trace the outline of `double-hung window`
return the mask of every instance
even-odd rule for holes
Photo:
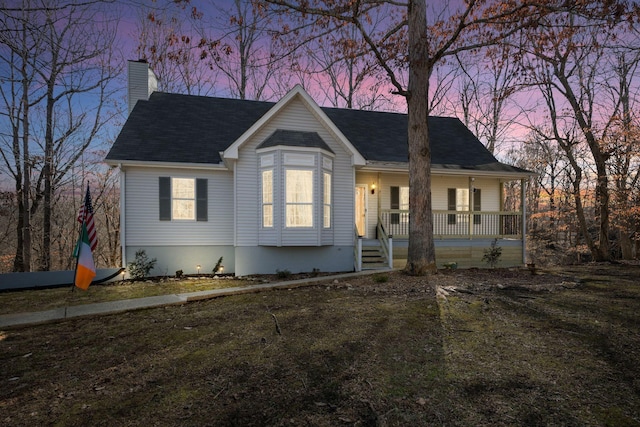
[[[398,210],[409,211],[409,187],[406,186],[400,187],[391,186],[390,189],[390,208],[393,210]],[[391,213],[391,224],[408,223],[408,213],[404,212],[405,213]]]
[[[262,223],[263,227],[268,228],[273,227],[273,169],[262,170]]]
[[[323,228],[331,228],[331,220],[332,188],[331,184],[332,176],[330,172],[324,171],[323,174],[323,224]]]
[[[172,193],[172,218],[176,220],[195,220],[195,179],[187,178],[172,178],[172,183],[171,187]]]
[[[159,217],[160,221],[183,220],[188,220],[207,221],[208,211],[207,201],[208,197],[208,183],[207,179],[203,179],[176,177],[159,177],[159,204],[160,208]]]
[[[448,188],[448,211],[469,212],[470,208],[469,188]],[[481,211],[481,189],[473,189],[473,211]],[[453,225],[457,224],[459,221],[466,222],[469,216],[465,215],[448,214],[448,224]],[[473,222],[477,225],[481,223],[481,215],[474,215]]]

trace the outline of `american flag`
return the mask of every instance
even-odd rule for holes
[[[77,219],[79,223],[85,222],[87,230],[90,246],[92,251],[95,251],[97,244],[97,235],[94,222],[93,211],[91,200],[90,191],[88,186],[84,202],[82,206],[80,207]]]

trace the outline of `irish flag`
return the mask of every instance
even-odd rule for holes
[[[76,256],[78,260],[75,275],[75,286],[84,290],[87,290],[93,279],[96,275],[95,267],[88,235],[86,224],[87,223],[83,222],[81,235],[76,248]]]

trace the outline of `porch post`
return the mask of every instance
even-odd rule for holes
[[[526,184],[527,180],[521,178],[521,209],[522,231],[522,261],[525,266],[527,262],[526,255],[526,211]]]
[[[358,272],[362,271],[362,237],[358,235],[356,245],[356,264],[355,268],[356,272]]]
[[[469,240],[472,240],[473,232],[473,216],[472,211],[473,213],[474,202],[473,183],[476,179],[472,177],[469,177],[468,189],[469,193],[468,200],[469,205],[468,214],[468,236]]]

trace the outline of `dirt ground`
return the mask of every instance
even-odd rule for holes
[[[446,271],[429,278],[408,277],[397,271],[301,288],[235,296],[175,306],[0,331],[0,425],[113,426],[329,426],[490,425],[640,426],[640,266],[598,264],[540,271],[533,275],[525,269],[469,270]]]

